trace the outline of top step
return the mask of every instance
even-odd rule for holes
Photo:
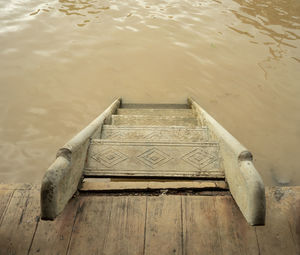
[[[122,104],[120,108],[125,108],[130,109],[134,108],[135,109],[191,109],[189,105],[185,104]]]
[[[117,114],[120,115],[142,115],[161,116],[178,116],[195,117],[193,110],[189,109],[159,109],[137,108],[139,109],[131,108],[120,108],[117,110]]]

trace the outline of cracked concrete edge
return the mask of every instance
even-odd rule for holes
[[[225,177],[229,185],[230,191],[233,197],[245,218],[250,225],[261,225],[265,223],[266,204],[265,195],[265,189],[264,184],[259,174],[252,163],[253,157],[251,153],[235,138],[226,130],[213,118],[195,102],[192,98],[188,98],[188,103],[191,107],[198,115],[202,122],[209,127],[210,131],[213,132],[214,137],[220,144],[220,148],[223,158],[223,162],[225,170]]]
[[[88,148],[90,142],[90,138],[100,137],[101,130],[103,123],[110,121],[111,116],[117,109],[121,103],[121,97],[112,103],[108,108],[86,127],[62,147],[59,150],[57,154],[56,159],[46,172],[42,180],[40,200],[41,200],[41,218],[45,220],[53,220],[61,213],[68,202],[76,192],[82,176]]]

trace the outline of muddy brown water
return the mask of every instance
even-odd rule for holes
[[[256,167],[267,185],[273,185],[278,182],[294,185],[300,185],[300,162],[299,158],[300,124],[300,6],[299,0],[246,1],[238,0],[202,1],[172,0],[168,1],[64,0],[54,1],[10,0],[0,2],[0,182],[32,182],[39,183],[45,171],[55,158],[56,150],[106,108],[117,96],[122,96],[125,102],[146,103],[184,103],[187,96],[191,96],[247,147],[254,153]]]

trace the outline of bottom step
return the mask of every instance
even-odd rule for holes
[[[88,156],[84,171],[84,176],[129,176],[134,177],[138,176],[153,177],[180,177],[216,179],[217,178],[224,178],[224,171],[220,160],[219,149],[219,144],[211,142],[199,143],[183,143],[161,142],[122,142],[93,139],[90,144]]]
[[[123,191],[154,190],[184,190],[188,189],[195,190],[228,190],[228,184],[224,181],[193,181],[161,182],[154,182],[156,181],[150,182],[149,181],[133,182],[128,181],[122,182],[103,182],[95,180],[96,179],[91,180],[85,179],[79,191]]]

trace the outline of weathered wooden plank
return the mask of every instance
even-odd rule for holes
[[[0,190],[24,190],[37,189],[38,186],[37,185],[33,185],[29,183],[9,183],[7,184],[0,184]]]
[[[51,254],[55,255],[60,254],[66,254],[71,236],[72,230],[74,223],[79,203],[79,198],[73,198],[68,204],[61,215],[58,216],[55,221],[41,221],[39,222],[29,254],[41,254],[46,255]]]
[[[110,196],[108,197],[96,196],[90,197],[81,197],[79,212],[76,219],[70,244],[69,250],[69,254],[84,254],[88,251],[89,254],[143,254],[145,214],[146,201],[145,197],[123,197]]]
[[[80,204],[78,208],[78,212],[74,226],[70,242],[70,245],[68,250],[68,254],[85,254],[86,251],[89,250],[90,254],[95,254],[100,253],[104,244],[107,231],[109,227],[110,215],[112,207],[112,197],[80,197]]]
[[[118,254],[142,254],[144,246],[144,231],[145,227],[146,207],[146,197],[114,197],[112,203],[112,212],[111,216],[110,227],[106,237],[108,241],[105,244],[103,248],[103,254],[111,255]]]
[[[291,230],[292,228],[293,238],[296,247],[297,253],[298,254],[300,254],[300,212],[300,193],[299,191],[298,198],[296,201],[296,202],[293,207],[292,217],[294,220],[293,225],[290,221],[289,223]]]
[[[192,189],[203,190],[207,189],[211,190],[215,189],[222,190],[228,190],[228,186],[225,181],[194,181],[162,182],[146,182],[148,181],[140,182],[132,182],[128,181],[124,182],[94,182],[96,181],[89,182],[88,179],[85,179],[79,191],[108,191],[121,190],[119,191],[126,190],[149,190],[172,189],[180,190],[185,189]]]
[[[259,249],[256,237],[255,228],[249,225],[245,219],[231,196],[216,196],[215,199],[215,209],[217,214],[218,224],[214,227],[217,228],[221,238],[220,237],[222,247],[223,255],[232,255],[237,254],[251,255],[251,254],[255,255],[259,254]]]
[[[1,226],[2,220],[9,204],[11,199],[14,192],[14,190],[0,190],[0,228]],[[2,186],[1,184],[0,186]]]
[[[37,225],[39,221],[39,192],[35,189],[30,190],[16,190],[13,195],[9,205],[3,218],[0,230],[0,245],[2,254],[27,254],[30,248],[36,229]]]
[[[289,188],[285,188],[287,189],[285,192],[289,197],[290,202],[288,204],[288,208],[286,213],[288,221],[289,226],[292,234],[294,244],[295,243],[297,254],[300,254],[300,186]]]
[[[267,196],[268,197],[267,204],[267,213],[266,222],[265,226],[259,226],[255,227],[257,236],[258,243],[260,248],[260,254],[263,255],[267,254],[278,255],[286,254],[293,255],[299,254],[297,251],[297,246],[295,238],[296,235],[293,235],[292,231],[299,231],[299,216],[299,210],[298,213],[298,217],[293,218],[288,217],[292,206],[295,202],[294,198],[294,194],[291,189],[285,188],[276,188],[268,190]],[[294,228],[291,228],[290,224],[294,224],[298,227]],[[300,198],[298,194],[298,204]]]
[[[17,183],[13,184],[0,184],[0,227],[5,213],[9,205],[11,199],[16,189],[17,190],[25,190],[36,189],[37,187],[31,184]]]
[[[182,241],[183,236],[182,227],[182,213],[181,196],[163,196],[155,197],[147,197],[147,213],[145,235],[145,242],[144,253],[145,255],[160,254],[182,254]]]
[[[206,197],[202,196],[186,196],[182,198],[183,200],[183,238],[184,254],[189,255],[193,255],[222,254],[223,252],[220,236],[219,228],[218,223],[218,218],[216,214],[215,203],[215,197],[211,196]]]
[[[29,254],[66,254],[67,249],[69,254],[92,254],[154,254],[255,254],[299,254],[300,234],[300,187],[278,187],[267,190],[267,217],[266,226],[250,227],[246,222],[235,203],[230,196],[211,197],[195,196],[169,196],[149,197],[146,207],[146,196],[83,196],[71,201],[61,215],[53,222],[38,221],[39,194],[37,189],[25,190],[2,189],[0,184],[0,202],[8,203],[7,196],[12,195],[0,228],[0,254],[27,254],[30,246],[31,248]],[[71,234],[72,226],[76,216],[73,234]],[[144,232],[146,235],[144,244]]]

